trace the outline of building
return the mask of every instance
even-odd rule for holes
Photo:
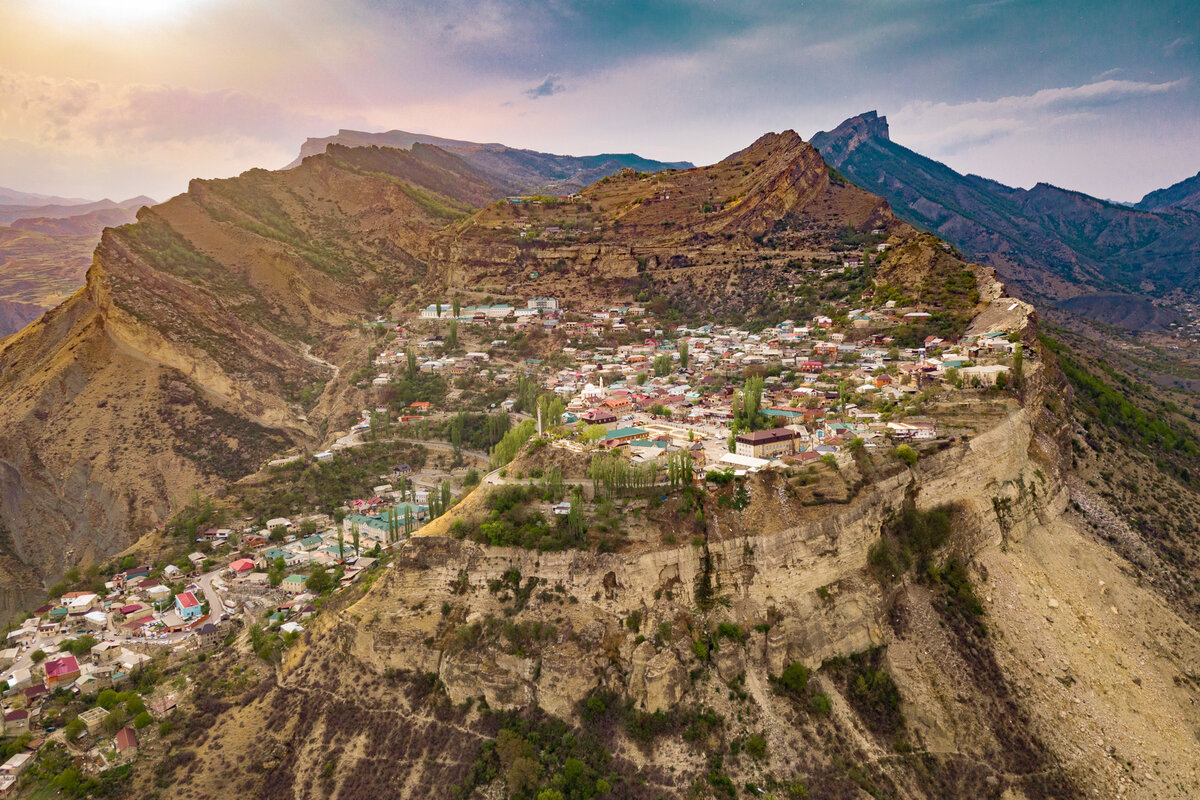
[[[29,730],[29,713],[27,710],[19,709],[4,714],[4,725],[3,727],[4,735],[10,737],[19,735]]]
[[[776,428],[767,430],[751,432],[737,436],[735,442],[735,454],[757,458],[773,459],[792,454],[796,452],[797,442],[799,438],[796,432],[787,428]]]
[[[304,591],[306,578],[305,576],[297,574],[293,574],[285,577],[281,582],[279,587],[285,594],[298,594]]]
[[[557,299],[553,298],[534,298],[527,301],[527,308],[536,310],[540,312],[555,312],[559,310],[559,303]]]
[[[600,442],[601,446],[608,448],[612,448],[633,440],[643,439],[649,436],[647,431],[640,428],[631,427],[613,430],[607,433]]]
[[[128,753],[131,756],[136,754],[138,743],[137,737],[133,728],[125,727],[119,731],[114,740],[114,744],[118,753],[123,755]]]
[[[186,591],[176,595],[175,600],[176,609],[181,619],[186,621],[200,617],[203,613],[201,603],[192,592]]]
[[[74,656],[68,655],[60,658],[45,662],[46,684],[48,690],[53,691],[59,688],[68,686],[80,677],[80,669]]]
[[[603,425],[609,430],[615,428],[618,422],[618,417],[610,411],[598,408],[587,411],[580,417],[587,425]]]

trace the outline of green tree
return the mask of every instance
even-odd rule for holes
[[[411,346],[406,349],[407,369],[407,376],[409,381],[413,381],[417,378],[418,370],[417,356],[414,350]]]
[[[106,710],[110,710],[116,706],[118,702],[117,693],[111,689],[103,689],[97,696],[97,705]]]
[[[323,594],[333,588],[334,584],[333,579],[325,568],[321,565],[317,565],[312,568],[310,576],[305,580],[305,589],[315,594]]]
[[[133,722],[135,728],[140,730],[151,724],[153,722],[153,718],[148,711],[142,711],[135,716]]]
[[[1013,353],[1012,370],[1013,382],[1014,388],[1020,388],[1023,380],[1023,346],[1018,342],[1014,347]]]
[[[582,431],[581,437],[586,444],[594,444],[603,438],[607,434],[607,430],[604,425],[595,424],[589,425]]]
[[[681,340],[678,346],[679,361],[681,369],[687,369],[689,365],[689,343],[685,340]]]
[[[906,444],[901,444],[895,448],[895,455],[903,461],[906,465],[912,466],[916,464],[919,457],[917,452],[910,446]]]
[[[72,742],[79,738],[87,730],[87,725],[77,717],[65,726],[64,733],[65,737],[68,742]]]
[[[458,323],[456,319],[450,321],[448,328],[448,332],[445,341],[445,348],[448,350],[453,350],[458,348]]]
[[[461,316],[461,304],[459,296],[455,296],[452,300],[452,312],[455,319]]]
[[[110,734],[115,734],[125,725],[128,719],[128,714],[122,707],[115,708],[107,714],[102,722],[103,729]]]
[[[37,649],[31,653],[31,658],[34,664],[42,662],[45,659],[47,654],[41,649]]]

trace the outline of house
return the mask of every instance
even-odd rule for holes
[[[80,670],[75,657],[71,655],[67,655],[60,658],[45,662],[46,685],[48,689],[52,691],[60,687],[64,687],[69,685],[79,678]]]
[[[611,430],[615,427],[618,422],[617,416],[610,411],[598,408],[588,411],[581,415],[581,419],[588,425],[604,425],[606,429]]]
[[[94,645],[90,651],[94,662],[98,664],[112,663],[120,653],[121,648],[120,644],[114,641],[103,641]]]
[[[136,734],[133,728],[125,727],[118,732],[114,740],[114,744],[116,749],[119,754],[124,754],[135,755],[137,750],[138,742]]]
[[[776,428],[767,430],[751,432],[737,436],[735,442],[735,452],[739,455],[770,459],[792,454],[796,452],[799,435],[793,430],[786,428]]]
[[[293,574],[285,577],[280,584],[279,588],[286,594],[298,594],[304,591],[305,586],[306,576],[297,574]]]
[[[98,734],[101,728],[103,721],[109,712],[102,707],[96,706],[79,714],[79,718],[86,726],[87,733],[94,736]]]
[[[208,649],[215,647],[220,642],[220,631],[216,625],[210,621],[198,627],[195,631],[197,643],[201,648]]]
[[[207,557],[204,554],[197,551],[186,556],[195,569],[200,569]]]
[[[29,711],[22,709],[7,712],[4,716],[4,732],[5,736],[16,736],[29,731]]]
[[[229,565],[229,569],[238,576],[250,573],[254,570],[255,565],[252,560],[243,558],[234,561]]]
[[[539,312],[551,312],[559,310],[559,301],[554,298],[534,298],[527,301],[527,308],[536,310]]]
[[[35,753],[25,752],[15,754],[0,767],[0,774],[17,777],[23,773],[27,768],[33,764],[35,757]]]
[[[646,430],[634,427],[622,428],[610,431],[606,434],[600,442],[601,446],[608,448],[612,448],[627,442],[648,437],[648,433]]]
[[[201,604],[192,592],[186,591],[175,596],[175,603],[177,612],[182,620],[186,621],[200,617],[203,612]]]

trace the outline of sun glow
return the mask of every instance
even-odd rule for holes
[[[137,24],[160,23],[175,18],[199,5],[202,0],[37,0],[30,8],[66,23],[75,22],[125,24]]]

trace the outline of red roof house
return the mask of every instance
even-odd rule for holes
[[[60,658],[45,662],[46,682],[47,688],[51,690],[74,681],[80,676],[80,669],[74,656],[68,655]]]

